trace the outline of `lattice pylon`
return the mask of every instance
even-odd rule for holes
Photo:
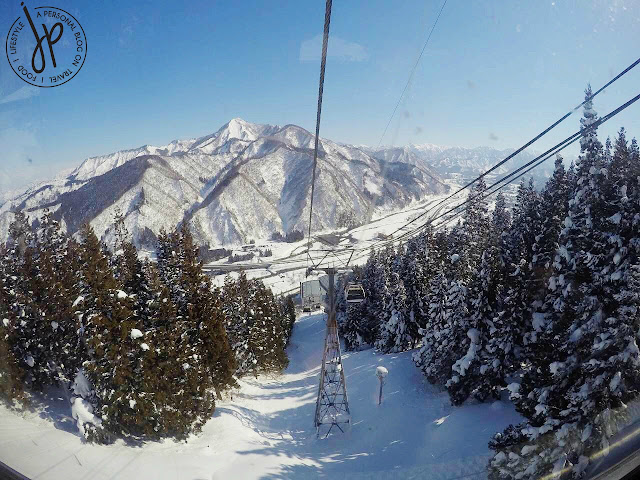
[[[330,310],[328,316],[322,363],[315,415],[315,425],[319,437],[321,433],[321,427],[328,426],[325,437],[329,435],[334,426],[344,433],[344,427],[350,425],[351,420],[344,371],[341,356],[341,352],[333,296],[333,275],[330,273],[329,290]]]

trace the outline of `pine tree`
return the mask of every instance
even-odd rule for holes
[[[413,358],[415,363],[423,372],[431,383],[441,383],[448,369],[443,365],[443,361],[446,357],[445,353],[449,347],[448,341],[451,327],[447,322],[448,284],[443,272],[443,268],[441,265],[439,270],[430,281],[428,297],[429,301],[426,326],[420,332],[422,336],[422,346],[419,351],[414,353]],[[450,371],[451,365],[447,367]]]
[[[340,334],[345,343],[345,347],[347,351],[354,350],[358,350],[364,347],[367,343],[364,339],[370,336],[366,325],[367,315],[366,303],[347,303],[346,309],[340,329]]]
[[[42,318],[39,331],[40,343],[46,347],[45,355],[49,372],[50,381],[58,381],[65,389],[69,386],[86,357],[78,335],[78,325],[72,304],[79,294],[76,283],[77,253],[77,244],[65,235],[51,213],[47,212],[41,219],[36,244],[38,252],[34,264],[37,275],[32,280],[33,290],[37,293],[34,297]]]
[[[287,366],[288,360],[285,351],[295,319],[295,307],[290,297],[285,300],[275,298],[272,292],[260,280],[248,280],[242,271],[237,281],[227,276],[223,290],[223,311],[227,333],[236,361],[236,376],[242,376],[250,373],[256,376],[262,372],[280,371]]]
[[[131,358],[139,348],[133,334],[141,327],[132,323],[129,300],[116,280],[101,243],[96,236],[89,224],[82,226],[80,233],[82,241],[80,247],[81,275],[79,287],[80,297],[74,302],[76,314],[80,316],[82,337],[88,359],[83,363],[84,373],[92,387],[92,394],[83,400],[89,401],[95,415],[105,420],[99,428],[90,424],[84,426],[87,439],[100,442],[109,441],[115,435],[122,435],[128,433],[136,419],[131,418],[129,401],[131,393],[136,391],[136,381],[131,368]]]
[[[464,248],[455,253],[462,256],[460,260],[462,264],[460,272],[463,280],[467,280],[469,275],[473,274],[479,267],[483,253],[486,249],[489,238],[490,225],[488,213],[488,206],[486,196],[486,191],[487,187],[484,178],[480,178],[474,185],[468,197],[464,215],[464,223],[462,226],[462,236]]]
[[[354,329],[360,334],[363,342],[368,344],[373,345],[378,337],[384,304],[383,296],[386,290],[386,286],[385,269],[382,260],[382,253],[376,252],[372,250],[363,270],[362,277],[362,285],[365,292],[365,299],[360,308],[361,314],[357,318],[358,324],[362,327]]]
[[[640,376],[640,351],[636,343],[638,274],[634,256],[629,254],[627,234],[633,236],[626,220],[627,190],[610,168],[614,160],[622,171],[620,177],[625,177],[625,139],[619,137],[613,156],[600,144],[592,127],[597,118],[591,103],[591,91],[588,87],[582,124],[581,154],[577,165],[575,187],[555,258],[546,301],[546,318],[536,326],[530,363],[520,387],[513,389],[517,409],[527,417],[527,423],[496,436],[490,446],[498,452],[490,464],[491,475],[507,477],[518,473],[536,477],[567,467],[576,477],[584,470],[592,453],[607,447],[616,418],[624,409],[618,408],[635,395]]]
[[[426,326],[427,320],[427,308],[428,289],[433,267],[433,262],[430,257],[431,231],[429,231],[409,240],[400,264],[400,275],[404,284],[407,298],[407,333],[411,340],[411,348],[415,347],[421,340],[420,330]]]
[[[9,236],[7,242],[8,251],[5,257],[5,300],[7,304],[7,342],[19,367],[25,374],[23,379],[24,385],[37,391],[52,381],[52,373],[48,361],[46,345],[38,340],[45,322],[43,313],[40,309],[42,290],[42,286],[39,280],[36,263],[38,256],[37,238],[28,222],[27,217],[21,212],[16,212],[12,223],[9,228]]]
[[[281,327],[284,333],[286,339],[285,346],[288,346],[289,344],[293,329],[296,318],[295,304],[291,295],[285,297],[280,299],[279,306],[280,304],[280,309]]]
[[[170,235],[160,234],[157,256],[160,273],[171,294],[172,299],[178,310],[178,327],[181,332],[181,340],[184,344],[184,349],[181,354],[185,359],[183,363],[193,370],[201,370],[201,375],[209,379],[219,396],[226,389],[234,385],[233,374],[235,370],[234,359],[224,328],[224,319],[218,294],[212,291],[210,280],[202,271],[202,265],[198,257],[198,251],[187,225],[183,224],[180,230]],[[207,389],[206,381],[200,389]]]
[[[284,369],[288,363],[285,351],[286,338],[277,317],[277,308],[271,291],[265,287],[261,281],[253,280],[253,302],[252,307],[255,318],[249,332],[249,341],[255,353],[257,364],[262,371],[275,372]]]
[[[559,237],[568,211],[568,193],[569,183],[568,176],[564,168],[562,157],[558,153],[556,157],[553,175],[546,183],[542,196],[540,208],[541,212],[542,222],[540,233],[536,238],[533,248],[534,254],[532,261],[533,267],[536,272],[536,278],[542,284],[546,284],[552,272],[553,259],[558,246]]]
[[[441,248],[441,255],[443,259],[438,271],[430,285],[429,305],[427,326],[423,330],[423,347],[414,356],[414,360],[432,383],[444,386],[452,377],[452,367],[462,355],[459,345],[461,335],[467,334],[462,329],[468,316],[467,303],[468,292],[460,272],[464,271],[465,265],[459,261],[459,254],[454,254],[447,258],[448,253],[452,250]],[[440,238],[448,240],[452,236],[448,235]]]
[[[491,260],[489,255],[486,251],[482,257],[480,265],[468,292],[468,315],[459,319],[455,327],[453,347],[458,357],[452,368],[452,375],[446,384],[452,403],[458,405],[465,401],[471,395],[482,401],[490,394],[498,396],[496,392],[502,386],[503,378],[488,369],[493,368],[497,369],[496,358],[490,358],[484,362],[482,353],[494,328],[493,323],[494,312],[492,306],[495,300],[495,286],[491,270]]]
[[[7,269],[10,260],[8,252],[4,245],[0,245],[0,398],[11,405],[15,402],[22,403],[25,401],[24,389],[24,380],[25,374],[18,362],[14,354],[10,342],[11,331],[10,315],[11,317],[10,292],[11,281]]]
[[[184,438],[192,432],[198,432],[208,419],[207,413],[212,411],[214,399],[210,391],[203,392],[203,397],[197,397],[199,390],[196,369],[186,368],[185,363],[178,363],[181,355],[181,333],[176,327],[178,314],[176,307],[171,300],[169,289],[163,284],[158,271],[153,265],[146,265],[145,272],[152,297],[148,304],[146,330],[139,346],[144,353],[138,368],[141,374],[140,395],[135,400],[135,409],[145,420],[141,434],[149,438],[173,437]]]
[[[390,277],[383,314],[384,322],[382,322],[378,339],[376,342],[376,347],[383,352],[399,352],[412,348],[414,342],[409,330],[410,318],[408,314],[408,309],[406,292],[403,281],[397,271],[391,271]]]

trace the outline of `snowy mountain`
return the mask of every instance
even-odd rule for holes
[[[119,210],[125,215],[125,222],[137,245],[152,245],[156,234],[162,229],[170,229],[187,220],[199,243],[217,245],[265,238],[277,231],[307,230],[314,138],[311,133],[295,125],[277,126],[252,124],[239,119],[233,119],[215,133],[196,139],[174,141],[163,147],[146,146],[88,159],[69,174],[31,187],[22,193],[0,200],[0,238],[5,238],[15,210],[23,210],[33,222],[48,208],[72,234],[84,223],[90,222],[97,234],[109,242],[113,237],[112,226],[114,214]],[[314,230],[335,229],[345,214],[362,220],[377,213],[396,210],[428,195],[446,192],[448,188],[426,162],[410,162],[393,158],[376,158],[362,149],[322,139],[316,174],[313,223]]]

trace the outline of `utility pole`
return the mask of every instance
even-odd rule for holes
[[[327,320],[327,326],[324,344],[323,356],[314,422],[319,437],[322,425],[329,426],[325,436],[329,435],[334,426],[344,433],[343,426],[349,425],[351,420],[344,371],[342,362],[336,314],[335,275],[337,271],[334,267],[321,269],[329,276],[328,296],[329,300],[329,310]]]

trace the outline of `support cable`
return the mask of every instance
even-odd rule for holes
[[[394,117],[399,106],[413,78],[414,74],[421,59],[424,53],[441,15],[444,8],[448,0],[445,0],[442,5],[434,23],[419,55],[411,71],[408,79],[402,92],[388,121],[381,137],[376,148],[376,151],[380,146],[383,139],[386,134],[391,122]]]
[[[319,146],[319,135],[321,115],[323,92],[325,73],[327,51],[329,35],[330,21],[332,4],[332,0],[326,0],[325,18],[324,27],[322,51],[317,108],[314,155],[313,161],[311,191],[309,219],[308,231],[307,252],[308,256],[307,263],[307,268],[310,258],[311,228],[312,221],[313,205],[317,161]]]
[[[640,99],[640,93],[606,115],[600,118],[590,126],[573,134],[557,144],[553,147],[517,169],[498,180],[488,187],[487,191],[471,196],[461,203],[434,217],[418,227],[394,239],[385,240],[380,246],[414,236],[434,221],[452,213],[461,207],[481,196],[485,198],[495,193],[541,164],[558,153],[577,141],[587,133],[594,130],[627,108]],[[370,246],[361,248],[361,250],[368,250],[375,247],[375,244]],[[494,188],[499,185],[498,189],[488,192],[488,191]],[[511,177],[521,172],[523,172],[514,178]],[[451,219],[447,219],[448,224]]]
[[[583,106],[586,102],[591,100],[608,87],[638,65],[640,62],[640,57],[590,96],[590,98],[586,99],[568,112],[551,125],[537,135],[529,141],[492,167],[481,174],[453,193],[431,206],[424,212],[403,226],[392,232],[390,236],[394,235],[416,221],[424,216],[435,208],[441,205],[452,198],[459,193],[470,187],[476,182],[495,170],[517,155],[537,141]]]

